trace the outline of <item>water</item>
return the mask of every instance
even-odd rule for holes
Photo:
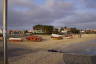
[[[96,40],[92,40],[90,41],[84,42],[70,45],[65,48],[64,47],[62,51],[65,52],[78,54],[91,55],[96,55]]]
[[[84,44],[86,48],[85,48],[83,52],[81,52],[81,54],[85,54],[92,55],[96,55],[96,40],[93,40],[89,41],[84,43]]]

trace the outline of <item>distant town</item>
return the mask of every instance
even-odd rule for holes
[[[37,34],[41,35],[39,34],[53,34],[51,33],[58,34],[70,34],[68,33],[75,34],[81,34],[79,33],[88,34],[96,34],[96,29],[92,29],[86,30],[88,29],[83,30],[85,29],[82,30],[77,28],[72,27],[68,27],[64,26],[66,27],[55,28],[54,26],[48,25],[38,25],[40,24],[33,26],[32,30],[8,30],[8,35],[12,36],[16,35],[21,36],[26,35]],[[1,36],[3,32],[1,28],[0,30],[0,34]]]

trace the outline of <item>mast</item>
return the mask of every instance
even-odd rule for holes
[[[4,64],[8,64],[7,49],[7,0],[3,0],[3,40],[4,52]]]

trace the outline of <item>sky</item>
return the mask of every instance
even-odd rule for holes
[[[77,27],[83,29],[81,28],[86,29],[84,28],[96,29],[96,0],[8,0],[8,28],[11,29],[31,29],[32,27],[33,26],[37,24],[41,24],[52,25],[58,27],[68,26],[69,27]],[[2,27],[2,6],[3,0],[0,0],[0,27]]]

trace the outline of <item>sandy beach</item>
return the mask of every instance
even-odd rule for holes
[[[41,42],[34,42],[30,41],[16,42],[9,42],[8,45],[9,50],[8,48],[8,50],[9,54],[8,52],[9,58],[9,63],[12,64],[66,64],[64,63],[63,54],[65,53],[53,52],[49,52],[47,51],[53,49],[55,50],[65,52],[79,52],[84,51],[89,48],[94,47],[96,48],[96,42],[93,43],[95,44],[90,44],[92,43],[88,41],[95,40],[96,40],[96,34],[85,34],[81,36],[83,37],[82,38],[78,38],[78,35],[75,35],[73,39],[66,39],[65,37],[61,40],[55,40],[51,39],[49,35],[38,35],[41,36],[44,40]],[[87,43],[88,42],[90,43]]]
[[[81,42],[81,43],[85,41],[90,41],[88,40],[96,39],[96,34],[85,34],[81,36],[83,37],[82,38],[78,38],[78,35],[74,35],[74,38],[72,39],[66,39],[64,36],[62,40],[55,40],[51,39],[51,36],[49,35],[39,35],[37,36],[41,36],[44,40],[40,42],[38,42],[26,41],[19,43],[13,43],[16,44],[18,45],[18,44],[27,46],[27,47],[41,49],[53,49],[57,48],[55,49],[59,48],[63,49],[61,48],[66,45],[66,46],[69,45]]]

